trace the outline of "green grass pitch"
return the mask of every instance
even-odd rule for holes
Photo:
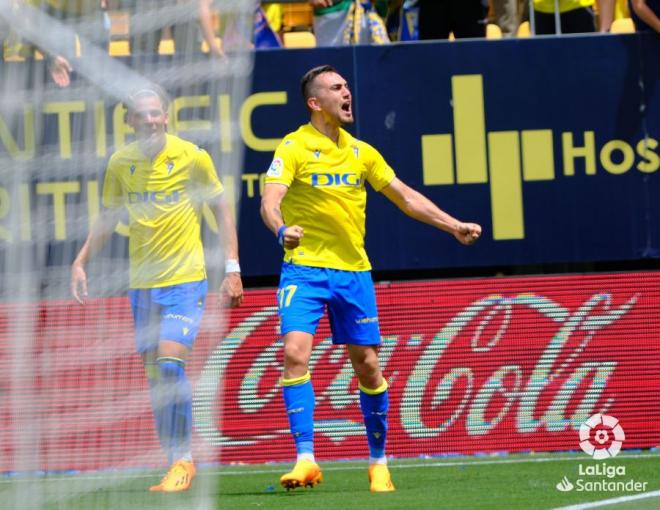
[[[299,489],[287,492],[278,486],[279,476],[289,468],[290,464],[249,465],[200,468],[193,487],[189,492],[174,494],[148,493],[147,486],[158,482],[161,473],[150,472],[86,473],[39,477],[0,477],[0,509],[41,508],[51,510],[119,510],[127,509],[154,510],[240,509],[299,510],[468,509],[550,509],[624,497],[620,503],[607,503],[607,509],[660,509],[660,454],[656,452],[624,452],[604,464],[620,470],[614,477],[581,475],[579,470],[602,463],[593,461],[581,453],[575,453],[392,460],[389,465],[397,489],[395,493],[373,494],[369,492],[365,462],[321,462],[325,481],[313,489]],[[589,481],[626,481],[630,479],[647,483],[645,492],[601,490],[577,491],[577,478]],[[574,490],[562,492],[555,487],[565,478],[575,485]],[[621,466],[625,467],[626,474],[621,476]]]

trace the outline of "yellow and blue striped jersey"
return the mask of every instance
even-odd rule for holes
[[[286,225],[298,225],[304,228],[304,235],[299,246],[291,250],[285,249],[284,260],[295,264],[353,271],[364,271],[372,269],[364,247],[366,196],[365,182],[369,183],[378,192],[394,179],[395,173],[377,150],[341,129],[337,144],[314,128],[311,124],[306,124],[286,136],[277,148],[266,178],[266,183],[279,183],[287,186],[288,190],[280,206]]]
[[[114,153],[110,159],[103,186],[103,205],[108,208],[126,207],[129,214],[129,236],[130,288],[154,288],[202,280],[206,275],[201,235],[202,208],[204,201],[209,200],[223,192],[223,187],[217,176],[213,162],[208,153],[191,143],[171,135],[167,135],[166,146],[152,161],[143,155],[136,141]]]

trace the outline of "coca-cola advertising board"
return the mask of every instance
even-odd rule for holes
[[[660,272],[379,283],[376,287],[382,338],[381,365],[390,386],[388,453],[397,457],[495,452],[579,450],[579,426],[597,412],[617,417],[626,434],[623,449],[656,447],[660,439]],[[148,389],[139,357],[134,351],[130,308],[125,298],[102,298],[80,307],[69,302],[43,302],[31,305],[3,305],[0,309],[0,365],[11,369],[0,371],[0,421],[0,472],[14,471],[27,465],[39,470],[126,468],[163,465],[151,417]],[[194,390],[194,456],[201,462],[258,462],[291,460],[295,454],[278,383],[282,356],[275,289],[247,290],[243,306],[224,319],[215,294],[208,301],[205,320],[187,368]],[[310,368],[316,396],[316,454],[321,459],[363,458],[368,455],[356,380],[344,347],[334,347],[326,318],[318,327]],[[32,452],[33,461],[25,464],[25,451]],[[22,335],[30,341],[14,342]]]

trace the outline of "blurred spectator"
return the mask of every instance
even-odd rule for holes
[[[630,0],[630,11],[637,31],[654,31],[660,34],[660,0]]]
[[[182,54],[200,53],[202,40],[206,42],[210,55],[218,57],[223,56],[223,51],[216,37],[214,22],[214,15],[217,11],[212,4],[212,0],[120,0],[120,6],[131,11],[131,25],[129,38],[130,54],[157,54],[166,27],[170,26],[175,52]],[[172,18],[172,24],[168,18]],[[193,12],[194,16],[189,15]]]
[[[273,31],[277,33],[282,32],[284,11],[282,3],[263,3],[262,6],[269,24]]]
[[[390,0],[388,6],[386,17],[386,23],[388,35],[392,41],[406,41],[419,40],[419,0]]]
[[[71,38],[67,43],[71,45],[72,53],[75,53],[75,49],[78,44],[81,52],[85,52],[85,43],[91,43],[107,51],[109,44],[109,19],[105,10],[107,6],[106,0],[24,0],[29,4],[40,9],[51,17],[58,20],[72,29]]]
[[[503,37],[511,37],[516,35],[520,23],[519,6],[519,0],[491,0],[494,22],[500,29]]]
[[[488,0],[419,0],[419,38],[423,40],[434,39],[448,39],[451,32],[456,39],[485,37],[487,21]]]
[[[317,46],[338,46],[352,44],[384,44],[390,41],[383,21],[370,2],[362,2],[358,0],[308,0],[314,9],[314,31]]]
[[[67,55],[76,55],[79,49],[81,53],[85,51],[85,44],[97,45],[107,52],[109,41],[109,19],[105,10],[107,0],[15,0],[12,4],[13,14],[24,19],[32,15],[31,7],[38,9],[51,18],[55,19],[71,29],[59,35],[70,38],[63,43],[68,46]],[[46,57],[49,70],[53,80],[59,87],[67,87],[70,83],[70,74],[73,70],[69,60],[62,55],[53,55],[47,48],[38,47],[31,42],[23,41],[21,34],[16,34],[14,40],[9,43],[10,51],[23,58],[32,58],[35,50],[39,50]],[[6,25],[12,25],[5,20]]]
[[[596,31],[596,19],[593,9],[596,0],[559,0],[560,26],[562,34],[579,33],[591,33]],[[555,19],[555,0],[534,0],[535,34],[540,35],[556,34]],[[615,0],[597,0],[599,16],[598,30],[602,32],[609,31],[613,18]]]

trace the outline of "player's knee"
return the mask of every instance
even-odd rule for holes
[[[307,366],[308,359],[309,355],[307,349],[300,345],[295,343],[286,343],[284,350],[284,360],[286,366]]]

